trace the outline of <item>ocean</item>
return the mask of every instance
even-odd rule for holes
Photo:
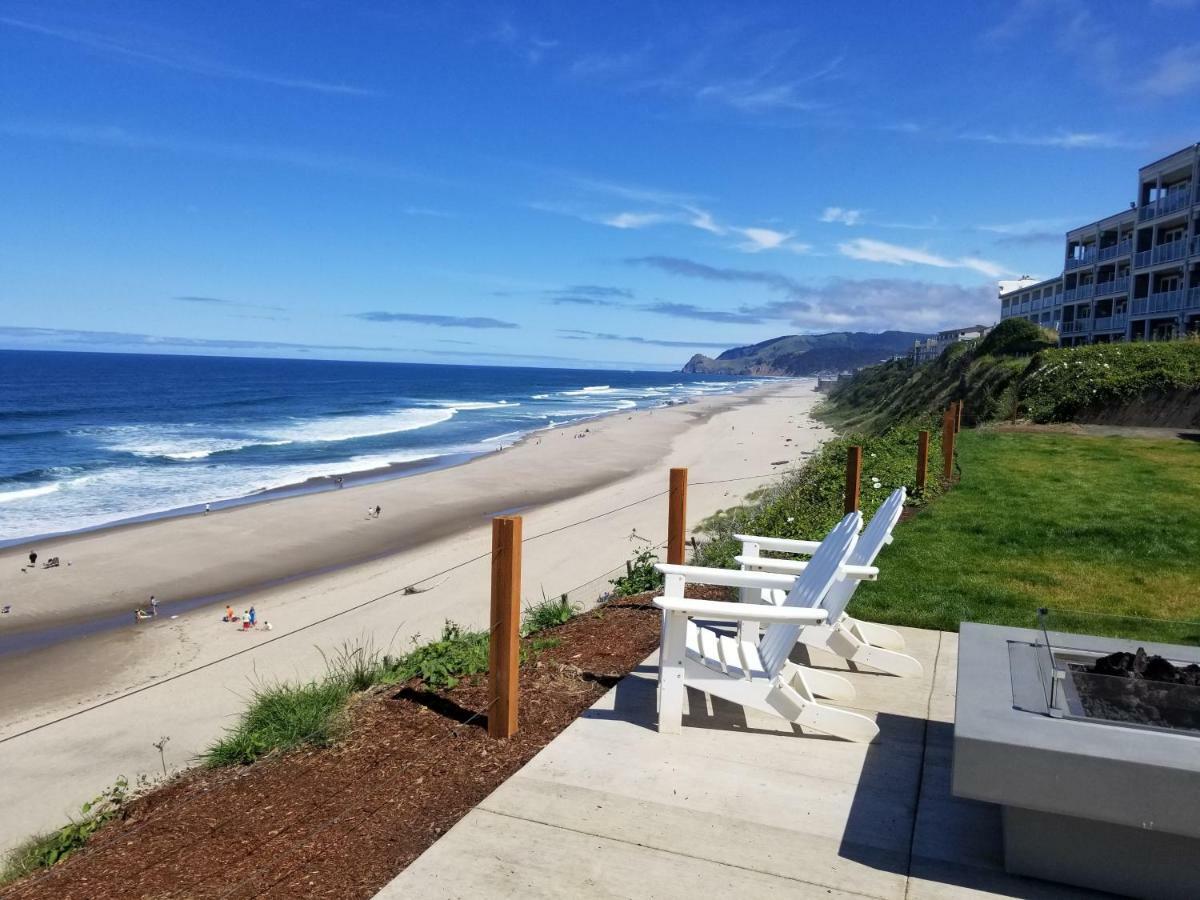
[[[0,547],[33,536],[82,530],[105,524],[245,502],[282,492],[336,489],[333,477],[367,473],[392,477],[454,463],[513,444],[528,433],[627,409],[663,406],[710,394],[744,389],[763,380],[658,372],[585,370],[0,350]]]

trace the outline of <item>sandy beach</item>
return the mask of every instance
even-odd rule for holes
[[[525,520],[525,545],[523,593],[528,602],[565,593],[581,605],[595,601],[616,571],[641,547],[665,540],[667,468],[687,465],[693,484],[689,492],[689,521],[693,524],[769,481],[772,475],[802,461],[829,434],[806,415],[817,400],[810,381],[781,381],[742,394],[717,396],[674,407],[617,414],[571,427],[541,432],[515,446],[454,468],[213,512],[103,530],[45,542],[35,547],[41,560],[57,555],[63,563],[56,569],[28,569],[29,546],[0,551],[0,597],[14,609],[0,621],[0,636],[11,644],[51,626],[78,628],[89,635],[0,658],[0,763],[6,774],[0,789],[0,849],[36,831],[55,826],[116,777],[161,772],[159,753],[151,744],[165,735],[167,768],[185,768],[239,714],[255,681],[312,677],[323,669],[321,651],[364,638],[399,653],[417,636],[433,637],[447,618],[473,628],[487,623],[490,516],[520,511]],[[238,612],[252,604],[274,630],[244,633],[220,620],[226,594]],[[135,625],[132,612],[154,593],[161,605],[158,619]],[[376,504],[383,509],[378,519],[366,514]]]

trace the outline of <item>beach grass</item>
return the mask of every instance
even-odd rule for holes
[[[1034,627],[1039,606],[1074,614],[1075,622],[1102,615],[1200,621],[1200,584],[1195,567],[1200,545],[1200,444],[1187,440],[1013,432],[984,429],[961,433],[959,444],[960,483],[896,529],[894,543],[879,556],[880,579],[860,586],[849,612],[863,619],[917,627],[956,630],[962,621]],[[1159,629],[1147,621],[1141,635],[1152,640]],[[1093,631],[1109,631],[1098,619]],[[1164,626],[1162,633],[1177,634],[1179,629]]]
[[[249,764],[270,754],[305,746],[326,746],[336,741],[343,730],[347,703],[353,695],[377,686],[418,680],[425,689],[436,690],[455,687],[461,679],[487,672],[489,660],[489,631],[469,630],[447,620],[438,639],[421,644],[415,637],[411,651],[398,657],[381,652],[367,636],[343,643],[331,653],[323,653],[326,669],[322,677],[305,683],[275,682],[257,685],[240,720],[204,753],[201,760],[209,767]],[[527,609],[521,634],[532,636],[567,621],[579,611],[563,598],[546,599]],[[535,638],[522,644],[521,659],[558,643],[552,638]]]
[[[341,715],[351,691],[349,683],[338,676],[302,684],[280,683],[266,684],[256,687],[247,709],[238,723],[211,747],[204,755],[204,763],[213,767],[249,763],[272,752],[290,749],[303,745],[323,746],[333,742],[340,730]]]

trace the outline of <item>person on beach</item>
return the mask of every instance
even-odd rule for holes
[[[203,514],[206,516],[209,514],[211,507],[210,503],[205,503],[204,512]]]
[[[235,615],[233,610],[231,606],[227,605],[224,616],[223,621],[228,622],[235,622]]]
[[[374,508],[374,517],[379,518],[381,511],[381,506],[377,505]]]
[[[256,612],[255,607],[251,606],[248,611],[247,616],[249,623],[252,627],[256,624]]]
[[[250,629],[251,625],[249,618],[249,611],[244,609],[242,619],[242,627],[243,631]]]
[[[30,551],[29,556],[30,566],[35,566],[37,560],[38,554],[34,551]]]
[[[158,614],[158,609],[159,603],[155,595],[151,595],[150,598],[151,615],[156,617]]]

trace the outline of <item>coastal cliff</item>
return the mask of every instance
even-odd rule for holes
[[[909,351],[916,340],[923,339],[926,335],[901,331],[887,331],[879,333],[853,332],[837,332],[815,335],[789,335],[777,337],[754,345],[731,348],[713,359],[700,353],[693,356],[682,369],[684,373],[765,376],[806,376],[843,371],[879,362]]]

